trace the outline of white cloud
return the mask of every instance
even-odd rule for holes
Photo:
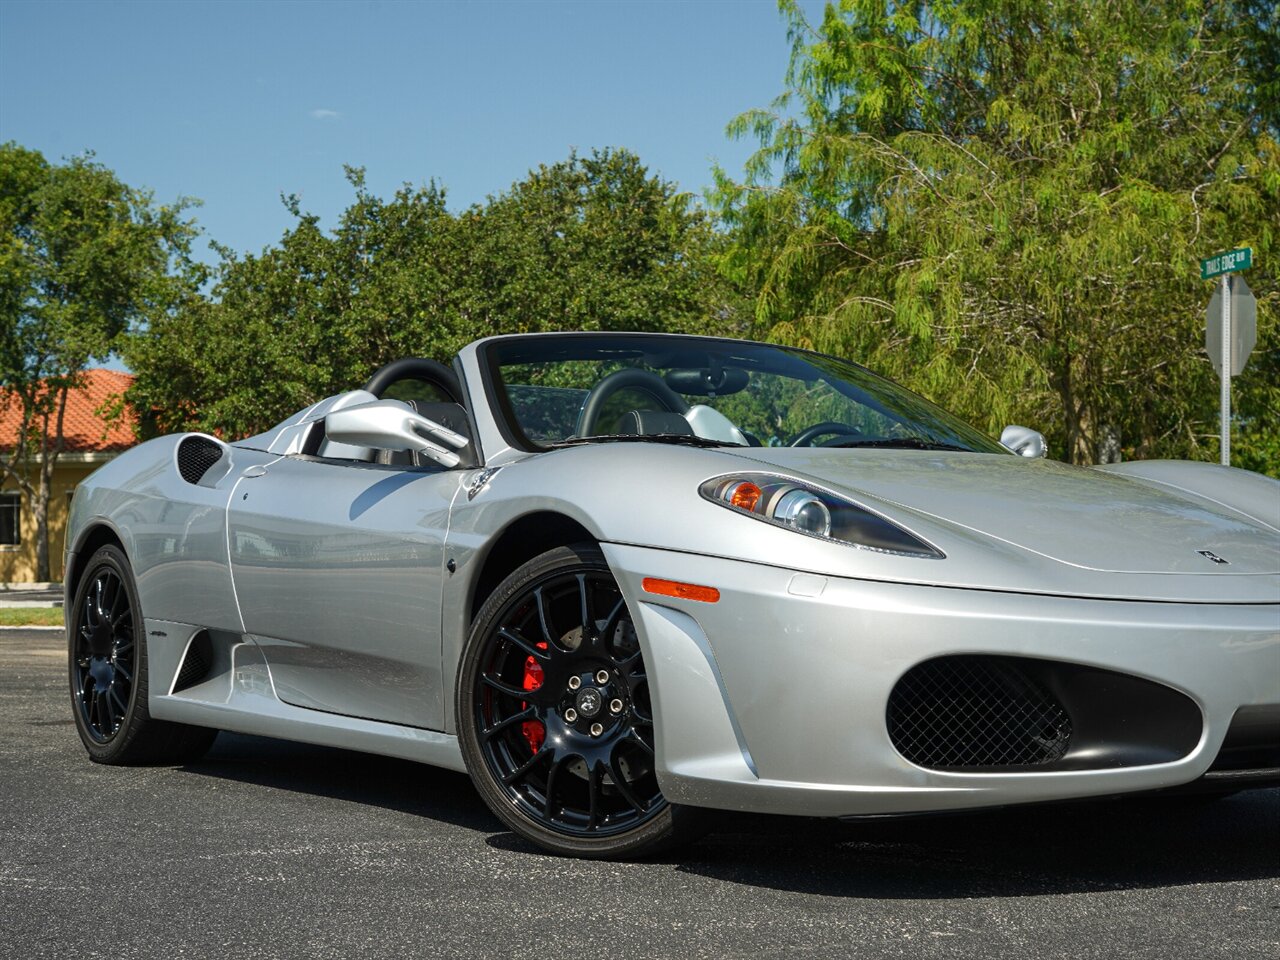
[[[340,118],[341,114],[337,111],[324,108],[318,108],[310,111],[309,115],[314,119],[322,121],[332,121]]]

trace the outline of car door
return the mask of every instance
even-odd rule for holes
[[[436,467],[394,466],[292,455],[250,471],[237,482],[228,511],[228,540],[234,586],[245,629],[264,649],[278,697],[290,704],[339,714],[430,729],[443,729],[440,631],[444,541],[451,502],[459,487],[457,473]]]

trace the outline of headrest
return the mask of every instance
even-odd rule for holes
[[[680,414],[667,411],[631,410],[622,416],[618,423],[618,433],[628,435],[694,435],[694,431],[687,420]]]

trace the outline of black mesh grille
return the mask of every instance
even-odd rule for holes
[[[212,652],[210,639],[207,634],[202,632],[193,639],[188,648],[173,688],[175,692],[191,686],[203,680],[207,675],[212,665]]]
[[[221,457],[222,449],[217,443],[205,437],[188,437],[180,442],[177,452],[178,470],[183,479],[192,484],[197,484],[204,475]]]
[[[1062,705],[1021,670],[1013,657],[955,656],[935,659],[916,666],[899,680],[890,697],[887,718],[889,735],[895,748],[907,759],[920,766],[937,769],[960,768],[1038,766],[1054,762],[1066,754],[1072,731],[1071,721]]]

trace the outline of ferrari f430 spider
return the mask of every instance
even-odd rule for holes
[[[768,344],[657,334],[542,334],[490,338],[465,347],[450,366],[412,357],[386,365],[362,388],[319,401],[264,433],[234,442],[192,432],[144,442],[97,471],[74,495],[65,568],[70,690],[76,725],[91,758],[104,763],[193,760],[222,729],[364,750],[468,772],[490,809],[515,832],[553,852],[590,857],[638,856],[668,845],[725,809],[830,817],[926,812],[1191,787],[1222,791],[1275,782],[1280,772],[1280,483],[1253,473],[1196,462],[1135,462],[1090,469],[1046,460],[1040,434],[1011,426],[998,443],[921,398],[848,361]]]

